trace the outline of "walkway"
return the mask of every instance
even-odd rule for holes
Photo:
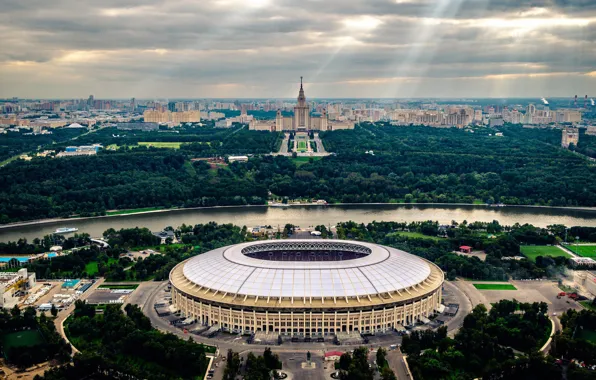
[[[327,153],[325,149],[321,139],[320,140],[319,135],[318,133],[314,133],[314,140],[316,144],[318,153]]]

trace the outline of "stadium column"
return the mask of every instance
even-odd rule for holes
[[[246,330],[245,321],[245,313],[244,309],[241,309],[241,334],[244,334]]]
[[[202,326],[204,323],[203,306],[203,305],[202,301],[199,301],[199,306],[200,320]]]
[[[231,333],[234,325],[233,322],[232,313],[232,309],[233,308],[229,307],[229,318],[228,323],[230,330]]]
[[[371,332],[374,332],[376,329],[376,322],[374,312],[374,307],[371,311],[370,328]]]
[[[303,332],[305,336],[306,334],[306,311],[304,311],[303,314]]]
[[[256,312],[257,311],[253,310],[253,332],[256,332],[257,331]]]
[[[265,327],[266,325],[265,332],[268,333],[269,331],[269,325],[268,312],[266,309],[265,314]]]
[[[338,331],[337,330],[337,311],[335,311],[334,320],[334,332]]]
[[[397,311],[397,307],[398,306],[394,305],[394,312],[392,324],[392,325],[394,329],[397,323],[397,317],[398,319]]]
[[[363,319],[363,314],[362,310],[360,310],[359,315],[359,330],[361,334],[363,331],[363,324],[362,317]]]
[[[350,328],[350,313],[348,309],[347,313],[346,328],[347,333],[348,332],[351,332],[353,329],[353,325],[351,330]]]
[[[220,327],[221,329],[223,324],[222,313],[222,309],[220,305],[218,308],[218,320]]]
[[[281,311],[278,311],[278,321],[279,325],[278,332],[281,333],[282,320],[281,315]]]
[[[386,332],[386,311],[385,307],[383,307],[382,322],[382,331],[385,332]]]
[[[326,322],[325,317],[325,313],[326,312],[322,311],[322,319],[321,317],[322,325],[322,334],[324,337],[325,333],[325,328]]]
[[[309,318],[310,322],[309,320],[309,328],[310,334],[312,337],[313,333],[312,335],[313,330],[312,319],[312,311],[310,311]]]
[[[291,330],[291,335],[289,336],[293,336],[294,334],[294,326],[293,311],[291,311],[291,328],[290,326]]]

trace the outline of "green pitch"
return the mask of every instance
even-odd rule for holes
[[[526,256],[529,260],[535,261],[537,256],[570,257],[570,255],[563,250],[555,246],[521,246],[520,249],[522,254]]]
[[[307,150],[307,146],[305,141],[298,141],[298,150],[303,151]]]
[[[179,149],[181,144],[183,143],[179,142],[138,142],[138,145],[145,146],[155,147],[158,148],[162,148]]]
[[[478,283],[474,283],[473,286],[480,290],[518,290],[511,284],[496,284]]]
[[[577,246],[570,244],[571,245],[566,245],[566,249],[567,248],[578,255],[582,256],[583,257],[587,257],[596,258],[596,245],[577,245]]]
[[[7,352],[13,347],[30,347],[38,345],[44,343],[44,340],[41,334],[36,330],[26,330],[24,331],[14,332],[5,335],[2,339],[3,344],[5,353]]]

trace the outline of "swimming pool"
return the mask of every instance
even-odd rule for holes
[[[6,263],[13,259],[15,259],[21,263],[27,263],[29,260],[29,258],[23,257],[0,257],[0,262]]]

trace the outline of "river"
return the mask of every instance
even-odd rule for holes
[[[395,205],[381,204],[375,205],[294,206],[286,208],[258,206],[254,207],[230,207],[163,211],[163,212],[67,220],[19,226],[0,226],[0,241],[5,242],[25,238],[29,240],[54,232],[57,227],[77,227],[79,231],[88,233],[93,237],[100,237],[107,228],[147,227],[153,231],[158,231],[167,226],[177,227],[184,223],[192,225],[212,221],[219,223],[231,223],[241,226],[245,225],[251,227],[260,225],[283,226],[288,222],[303,228],[321,224],[334,226],[337,222],[352,220],[361,223],[367,223],[373,221],[398,221],[402,222],[436,220],[442,223],[449,223],[453,220],[460,222],[464,220],[489,222],[496,219],[503,225],[521,224],[528,223],[542,227],[553,224],[563,224],[567,226],[589,226],[596,227],[596,209],[568,209],[558,208],[509,206],[501,208],[491,208],[481,205]]]

